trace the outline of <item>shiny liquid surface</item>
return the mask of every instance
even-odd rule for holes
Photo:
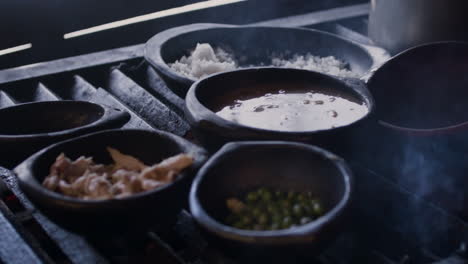
[[[220,110],[216,114],[223,118],[243,125],[270,130],[287,131],[308,131],[323,130],[348,125],[364,117],[368,112],[368,108],[364,103],[359,104],[338,96],[334,96],[316,92],[298,93],[286,93],[281,90],[276,94],[268,93],[260,97],[243,100],[237,100],[232,104],[225,107]]]

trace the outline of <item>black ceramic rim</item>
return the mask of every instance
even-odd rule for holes
[[[35,176],[31,169],[38,158],[47,152],[64,144],[78,140],[86,139],[104,134],[116,134],[132,132],[153,134],[155,136],[174,142],[180,147],[182,152],[194,154],[194,161],[191,167],[199,167],[204,161],[206,154],[204,150],[184,139],[172,134],[162,131],[157,130],[135,129],[110,129],[88,134],[64,141],[51,145],[34,154],[17,166],[13,171],[19,177],[20,185],[25,185],[34,190],[41,195],[48,196],[54,199],[76,204],[93,204],[91,205],[114,203],[120,203],[133,200],[167,190],[187,177],[187,173],[183,172],[179,174],[175,181],[155,189],[130,195],[130,196],[117,199],[93,200],[87,200],[74,198],[54,192],[42,186]]]
[[[457,132],[456,131],[465,129],[468,125],[468,121],[448,126],[443,127],[429,128],[423,128],[421,129],[402,126],[379,119],[377,114],[378,123],[383,126],[394,130],[409,134],[420,135],[422,136],[427,135],[445,134],[449,131]],[[389,64],[403,56],[422,48],[429,48],[435,46],[452,45],[456,45],[465,46],[468,50],[468,42],[464,41],[437,41],[423,44],[413,47],[407,49],[401,52],[394,56],[390,59],[382,64],[373,74],[367,81],[366,83],[371,83],[373,77],[377,72],[386,70]]]
[[[186,77],[176,72],[169,67],[166,61],[163,60],[161,53],[161,47],[168,41],[178,36],[191,32],[212,29],[224,29],[228,30],[234,28],[267,28],[272,29],[276,28],[283,29],[288,29],[296,31],[304,31],[309,32],[312,34],[320,34],[329,36],[338,40],[346,42],[359,48],[370,56],[372,63],[371,67],[363,74],[362,79],[367,79],[370,73],[390,57],[389,53],[380,47],[367,45],[356,42],[331,33],[314,29],[293,27],[258,26],[241,26],[225,24],[205,23],[198,23],[177,27],[158,33],[147,41],[145,45],[144,52],[145,59],[154,67],[162,70],[172,78],[187,85],[190,85],[197,80]],[[156,50],[151,48],[156,47]]]
[[[186,110],[190,116],[194,116],[201,117],[200,120],[207,120],[220,126],[228,129],[232,128],[236,128],[250,131],[254,133],[265,133],[281,135],[300,136],[305,136],[326,131],[335,131],[352,125],[366,118],[374,112],[375,105],[374,100],[369,91],[365,87],[365,83],[359,79],[353,78],[342,78],[319,72],[301,69],[284,68],[276,67],[255,67],[223,72],[213,74],[194,83],[190,88],[186,97]],[[368,113],[359,119],[349,124],[328,129],[299,131],[287,131],[273,130],[249,126],[227,120],[219,116],[202,103],[197,96],[197,90],[200,85],[201,84],[210,80],[210,78],[215,78],[222,75],[235,74],[251,71],[274,71],[285,72],[292,71],[301,72],[305,74],[316,75],[320,78],[328,79],[336,82],[345,88],[349,90],[351,94],[357,95],[362,103],[365,103],[368,109]],[[197,120],[200,118],[194,118]]]
[[[45,101],[24,103],[4,108],[0,110],[8,110],[16,108],[28,107],[32,105],[34,106],[47,105],[64,105],[68,104],[73,105],[90,105],[95,106],[101,109],[104,114],[98,119],[85,125],[63,130],[52,132],[48,132],[33,134],[21,134],[17,135],[1,134],[0,132],[0,138],[9,139],[14,139],[43,138],[61,136],[79,132],[103,123],[106,123],[108,118],[115,117],[118,115],[126,113],[125,111],[116,108],[90,102],[86,101],[62,100],[57,101]]]
[[[208,160],[199,170],[192,184],[189,203],[191,212],[198,224],[211,232],[228,236],[240,240],[254,241],[257,238],[274,238],[297,237],[309,235],[322,227],[338,216],[346,207],[350,201],[353,183],[353,177],[351,171],[343,159],[326,150],[311,145],[300,143],[281,141],[244,141],[242,142],[232,142],[225,145]],[[239,229],[223,224],[212,217],[206,212],[198,198],[197,193],[205,174],[215,166],[225,155],[250,147],[260,147],[262,146],[283,146],[287,148],[293,148],[305,150],[322,156],[329,160],[331,160],[340,172],[344,179],[345,190],[342,199],[331,209],[322,216],[310,223],[293,228],[277,230],[264,231],[260,231]]]

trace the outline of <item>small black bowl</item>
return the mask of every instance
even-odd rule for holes
[[[122,127],[129,120],[130,116],[127,112],[106,106],[82,101],[49,101],[45,102],[40,102],[26,103],[5,108],[0,110],[0,149],[1,165],[10,168],[17,164],[35,152],[48,145],[60,141],[81,135],[105,129]]]
[[[411,48],[397,55],[380,67],[369,80],[367,85],[378,106],[373,116],[374,122],[368,122],[367,134],[360,140],[355,141],[361,150],[359,154],[362,161],[372,166],[374,170],[391,176],[395,182],[421,197],[443,208],[449,212],[464,217],[468,214],[468,193],[465,188],[468,184],[467,170],[468,126],[468,42],[447,41],[426,44]]]
[[[425,44],[406,50],[395,56],[380,67],[367,82],[367,86],[378,106],[373,115],[373,122],[368,122],[367,130],[372,137],[364,135],[361,142],[366,142],[368,150],[360,153],[367,153],[365,158],[374,162],[380,159],[380,168],[386,167],[395,174],[414,174],[401,172],[403,164],[416,164],[416,157],[423,156],[419,161],[426,160],[429,165],[408,167],[423,167],[434,174],[436,170],[431,166],[454,167],[454,162],[465,165],[465,153],[468,146],[468,104],[465,100],[468,96],[468,78],[466,73],[468,69],[468,42],[446,41]],[[389,140],[381,140],[382,136]],[[455,193],[451,188],[448,192]],[[440,172],[436,174],[449,174]]]
[[[145,50],[145,57],[152,67],[157,71],[172,90],[183,98],[190,87],[196,80],[188,78],[171,69],[167,64],[174,62],[194,49],[198,43],[208,43],[215,46],[224,48],[228,51],[232,52],[241,67],[249,67],[253,65],[270,65],[272,55],[287,55],[311,53],[317,56],[332,56],[349,63],[350,69],[363,76],[389,58],[388,53],[383,49],[354,42],[329,33],[312,29],[258,26],[241,26],[218,24],[191,24],[170,29],[157,34],[146,43]]]
[[[209,159],[199,171],[192,185],[190,196],[190,209],[194,218],[207,238],[228,254],[258,263],[260,259],[266,262],[294,263],[316,256],[339,234],[341,229],[346,226],[347,214],[352,195],[352,175],[344,160],[327,151],[311,145],[289,142],[272,141],[268,142],[240,142],[228,143]],[[226,199],[234,197],[260,187],[265,187],[275,190],[288,191],[292,190],[301,192],[310,191],[320,200],[325,209],[325,214],[312,222],[295,228],[271,231],[258,231],[238,229],[221,223],[227,214]]]
[[[19,179],[20,187],[35,205],[52,220],[66,228],[86,234],[101,234],[108,231],[122,233],[128,230],[139,230],[151,226],[165,226],[173,222],[177,214],[186,202],[190,185],[197,168],[205,161],[206,155],[202,149],[180,137],[161,131],[154,131],[130,129],[103,131],[82,136],[55,144],[40,151],[30,157],[14,169]],[[50,167],[60,153],[65,153],[68,157],[75,159],[81,156],[91,156],[95,162],[107,164],[111,162],[110,157],[106,150],[107,146],[115,148],[126,154],[132,155],[149,165],[156,163],[167,157],[181,153],[192,154],[195,160],[192,166],[180,174],[174,182],[159,188],[120,199],[104,200],[98,201],[77,199],[53,192],[43,187],[41,183],[48,174]]]
[[[397,55],[380,67],[368,81],[368,87],[379,106],[375,114],[381,125],[389,129],[402,134],[417,136],[428,136],[459,133],[468,131],[468,105],[466,101],[468,94],[468,79],[467,75],[468,67],[468,42],[460,42],[450,41],[426,44],[409,49]]]
[[[355,79],[340,79],[325,74],[304,70],[269,67],[244,69],[212,75],[193,84],[186,97],[186,116],[193,129],[194,134],[204,146],[211,150],[217,149],[225,143],[240,140],[284,140],[311,143],[337,151],[348,141],[349,131],[372,113],[374,106],[373,99],[362,81]],[[319,91],[327,94],[342,97],[360,103],[365,103],[370,111],[367,115],[351,124],[330,129],[307,131],[287,131],[269,130],[247,126],[230,121],[216,115],[217,111],[230,104],[236,99],[243,99],[261,96],[267,93],[278,93],[278,88],[287,92],[298,92]]]

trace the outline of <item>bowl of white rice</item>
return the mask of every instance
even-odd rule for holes
[[[361,44],[348,40],[333,34],[312,29],[256,26],[239,26],[216,24],[192,24],[166,30],[154,36],[145,44],[145,58],[160,75],[172,90],[181,96],[185,96],[191,84],[214,73],[261,66],[302,69],[314,71],[344,78],[362,78],[389,58],[388,53],[380,48]]]

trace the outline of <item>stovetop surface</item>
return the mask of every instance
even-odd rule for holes
[[[395,175],[365,157],[361,158],[357,153],[343,153],[351,165],[356,181],[355,203],[352,209],[353,215],[347,229],[327,251],[316,259],[316,263],[432,263],[438,261],[452,261],[447,259],[468,239],[468,227],[466,222],[438,205],[419,197],[395,180]],[[0,108],[24,102],[56,100],[86,100],[123,108],[131,113],[131,120],[124,128],[159,129],[190,138],[190,128],[183,116],[184,100],[172,93],[157,74],[142,58],[143,44],[0,71]],[[0,243],[0,263],[176,263],[236,263],[205,242],[198,232],[189,213],[182,211],[177,222],[171,230],[160,230],[156,227],[148,232],[128,237],[103,238],[98,241],[91,241],[76,234],[70,233],[48,220],[27,199],[18,188],[14,175],[6,169],[0,167],[0,199],[0,232],[2,236]],[[314,28],[331,32],[362,43],[372,44],[366,36],[368,4],[345,7],[265,22],[270,25],[296,26]],[[460,259],[457,263],[467,263]]]

